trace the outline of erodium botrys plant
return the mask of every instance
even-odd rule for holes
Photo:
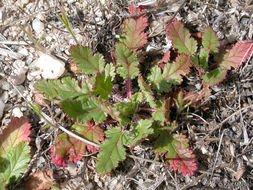
[[[181,22],[175,19],[167,28],[168,35],[173,44],[173,51],[177,51],[177,56],[172,61],[169,50],[162,60],[153,65],[149,73],[142,73],[145,64],[143,48],[147,42],[148,37],[144,30],[148,27],[148,20],[145,14],[131,18],[125,19],[121,27],[123,31],[118,42],[115,47],[115,52],[111,62],[107,64],[101,54],[94,54],[90,48],[77,45],[70,49],[71,57],[78,68],[78,72],[86,78],[80,82],[70,77],[65,77],[60,80],[39,81],[35,86],[39,91],[44,93],[47,99],[59,104],[61,108],[73,122],[72,130],[84,138],[99,145],[99,148],[84,143],[64,133],[59,135],[55,146],[51,149],[53,162],[63,166],[67,165],[66,160],[74,161],[81,160],[85,154],[98,152],[98,159],[96,168],[99,173],[106,173],[117,167],[119,162],[125,160],[128,150],[145,140],[151,141],[157,154],[165,156],[171,169],[176,170],[184,175],[192,176],[197,169],[196,157],[189,147],[189,141],[185,135],[172,132],[185,117],[183,113],[194,98],[188,98],[189,94],[180,89],[176,89],[176,86],[181,84],[184,76],[189,75],[191,67],[197,68],[205,86],[215,85],[224,79],[228,70],[238,67],[249,58],[253,50],[251,41],[239,42],[226,51],[219,50],[219,43],[214,31],[209,27],[205,29],[202,40],[202,44],[198,44]],[[141,12],[140,8],[135,9],[131,7],[129,13]],[[209,68],[209,61],[217,62],[213,68]],[[198,95],[191,94],[196,99],[200,99]],[[101,129],[102,125],[106,130]]]

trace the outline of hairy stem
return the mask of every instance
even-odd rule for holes
[[[144,107],[140,108],[140,111],[153,112],[157,112],[157,110],[153,108],[147,108]]]
[[[131,80],[129,77],[126,81],[126,87],[127,93],[127,97],[130,101],[132,98],[132,85]]]

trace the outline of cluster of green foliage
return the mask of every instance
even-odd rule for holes
[[[59,135],[57,144],[52,149],[53,162],[66,167],[66,157],[71,161],[80,160],[87,151],[92,152],[99,151],[98,160],[96,168],[99,173],[106,173],[117,167],[119,162],[126,159],[127,148],[132,148],[146,139],[153,142],[156,153],[165,155],[171,168],[185,175],[192,176],[197,169],[196,158],[189,146],[189,141],[183,133],[171,134],[183,117],[182,112],[191,105],[191,100],[200,98],[196,95],[192,98],[182,90],[175,88],[183,82],[183,77],[189,74],[192,66],[197,68],[205,86],[209,86],[217,84],[224,80],[229,69],[238,67],[249,58],[252,51],[252,42],[239,42],[234,46],[226,51],[219,50],[219,43],[215,33],[210,27],[205,29],[202,40],[202,44],[198,44],[181,22],[175,19],[167,28],[168,35],[172,42],[174,50],[168,51],[162,60],[153,66],[148,74],[143,74],[140,68],[145,66],[143,48],[147,42],[148,35],[144,32],[149,23],[146,14],[126,19],[121,27],[123,31],[118,42],[115,47],[115,53],[111,63],[106,63],[102,54],[93,54],[91,49],[79,45],[72,47],[70,51],[73,61],[78,67],[78,72],[87,77],[81,83],[70,77],[65,77],[60,80],[41,81],[35,86],[39,91],[44,93],[47,99],[60,105],[62,109],[74,123],[72,129],[82,137],[99,144],[99,148],[84,143],[65,134]],[[209,69],[209,64],[212,60],[219,61],[214,68]],[[178,55],[171,61],[170,52],[176,50]],[[128,12],[135,13],[142,10],[131,7]],[[132,87],[133,82],[138,86],[133,94]],[[105,132],[99,127],[103,125],[108,126]],[[176,117],[170,115],[176,108]],[[124,87],[127,91],[120,93]],[[122,78],[125,82],[121,85]]]

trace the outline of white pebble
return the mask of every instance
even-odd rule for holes
[[[37,18],[33,20],[32,25],[32,26],[34,30],[37,34],[41,33],[44,29],[44,25],[43,22],[42,22]]]
[[[39,68],[42,74],[42,77],[45,79],[56,79],[60,77],[65,71],[65,63],[62,61],[58,59],[53,56],[47,54],[41,53],[39,59],[37,60],[35,65]]]
[[[4,91],[1,96],[0,99],[5,103],[8,101],[9,97],[8,91]]]
[[[19,118],[23,116],[23,114],[20,109],[20,108],[17,107],[13,109],[12,112],[13,116],[15,117],[19,117]]]
[[[24,68],[25,64],[25,62],[20,60],[16,60],[15,62],[14,60],[13,66],[16,70],[20,70],[20,69]]]
[[[0,101],[0,118],[2,118],[5,105],[3,101],[1,99]]]
[[[29,54],[28,50],[24,48],[20,48],[18,51],[18,53],[19,53],[25,56],[28,56]]]
[[[0,83],[0,87],[4,90],[9,91],[11,87],[9,83],[5,80],[1,80]]]

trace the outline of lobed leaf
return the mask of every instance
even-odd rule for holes
[[[111,77],[110,76],[106,77],[105,74],[105,72],[101,73],[98,73],[96,77],[96,81],[94,89],[94,95],[99,95],[100,97],[101,98],[107,100],[110,98],[112,90],[113,85],[111,81]]]
[[[108,63],[105,67],[105,76],[106,78],[110,76],[112,80],[113,81],[115,77],[116,73],[115,72],[116,68],[115,67],[111,62],[109,65]]]
[[[170,99],[167,99],[165,100],[162,99],[158,101],[157,101],[156,105],[157,103],[156,111],[152,113],[152,116],[154,120],[158,121],[160,125],[163,125],[165,121],[167,121],[169,119],[170,113]]]
[[[163,73],[162,73],[160,68],[157,66],[156,65],[153,69],[152,67],[151,73],[148,77],[148,80],[154,84],[156,88],[159,92],[169,92],[170,90],[170,86],[173,84],[181,84],[182,80],[182,76],[189,74],[191,65],[188,55],[182,54],[181,55],[177,57],[176,61],[172,63],[168,63],[165,65]]]
[[[30,160],[30,148],[28,144],[28,142],[22,141],[17,145],[12,148],[8,153],[4,155],[4,163],[2,158],[1,160],[0,163],[0,178],[3,179],[6,184],[13,183],[17,182],[21,176],[26,170],[29,162]]]
[[[98,161],[96,165],[97,171],[100,173],[106,173],[110,171],[118,166],[118,162],[121,161],[125,160],[126,156],[126,152],[124,147],[123,146],[123,142],[121,130],[121,129],[117,127],[115,128],[110,129],[112,130],[106,131],[106,136],[110,138],[105,141],[104,142],[100,147],[102,150],[102,151],[98,157]]]
[[[216,53],[218,52],[218,48],[220,45],[217,37],[216,34],[211,27],[207,27],[204,32],[203,36],[203,40],[202,43],[204,47],[208,52],[212,53]]]
[[[122,44],[117,44],[116,47],[116,54],[117,62],[118,66],[117,71],[120,76],[125,79],[133,79],[137,77],[139,73],[138,65],[139,65],[138,59],[136,54],[128,48]]]
[[[197,49],[197,43],[191,36],[188,30],[184,27],[183,23],[179,21],[176,19],[173,20],[173,21],[167,28],[168,35],[173,44],[174,48],[178,49],[179,53],[184,53],[188,55],[195,54],[195,53]]]
[[[99,72],[102,72],[104,69],[105,62],[103,56],[100,54],[93,55],[93,54],[92,50],[87,47],[79,46],[79,45],[77,46],[73,46],[70,50],[71,55],[75,63],[79,65],[78,67],[79,71],[85,74],[95,74]]]
[[[171,52],[169,49],[164,56],[163,55],[162,62],[166,63],[170,61],[171,53]]]
[[[47,80],[49,81],[43,80],[39,81],[35,86],[40,92],[44,93],[47,99],[53,101],[55,100],[56,102],[62,100],[70,99],[70,100],[75,98],[79,96],[86,97],[88,96],[90,90],[88,84],[86,83],[85,82],[81,88],[80,88],[77,80],[74,79],[70,77],[66,77],[61,80]]]
[[[102,109],[101,110],[101,105],[99,101],[95,98],[91,98],[88,100],[83,100],[85,101],[77,100],[66,100],[61,103],[61,107],[63,110],[63,111],[67,113],[69,118],[73,119],[77,119],[80,122],[85,122],[89,121],[93,119],[96,123],[100,123],[104,121],[105,120],[107,116],[106,112]]]
[[[203,74],[202,75],[203,80],[209,85],[212,86],[218,84],[223,81],[226,77],[227,73],[227,70],[223,69],[220,67],[217,68],[207,73]]]
[[[129,132],[124,134],[123,139],[124,137],[124,144],[129,146],[133,146],[141,140],[145,138],[149,135],[153,133],[153,129],[151,128],[153,121],[151,120],[145,119],[147,120],[139,120],[137,125],[134,126],[132,130],[132,131]]]
[[[176,170],[184,175],[184,176],[188,174],[190,176],[194,175],[194,173],[197,169],[196,159],[194,154],[193,153],[189,148],[188,139],[183,135],[179,134],[167,135],[163,130],[163,133],[160,133],[160,135],[155,144],[155,150],[161,154],[166,154],[166,158],[167,158],[171,169]]]
[[[242,63],[247,61],[252,55],[253,49],[253,41],[249,41],[238,42],[229,50],[227,52],[224,56],[222,61],[219,66],[224,69],[227,70],[231,70],[229,69],[234,68],[236,69],[240,67]]]
[[[28,119],[23,118],[25,117],[18,118],[16,117],[12,119],[12,120],[8,125],[3,131],[3,132],[0,136],[0,156],[3,157],[10,152],[17,146],[22,142],[29,142],[30,140],[29,136],[31,132],[30,130],[31,124],[30,124]]]
[[[135,49],[137,49],[143,47],[147,42],[147,35],[144,31],[148,25],[148,20],[146,16],[145,15],[141,15],[141,16],[134,18],[130,18],[126,19],[121,27],[125,33],[121,35],[120,41],[127,47],[132,50]],[[143,10],[137,9],[135,11],[133,7],[132,7],[129,12],[132,13],[134,13],[142,11]]]

